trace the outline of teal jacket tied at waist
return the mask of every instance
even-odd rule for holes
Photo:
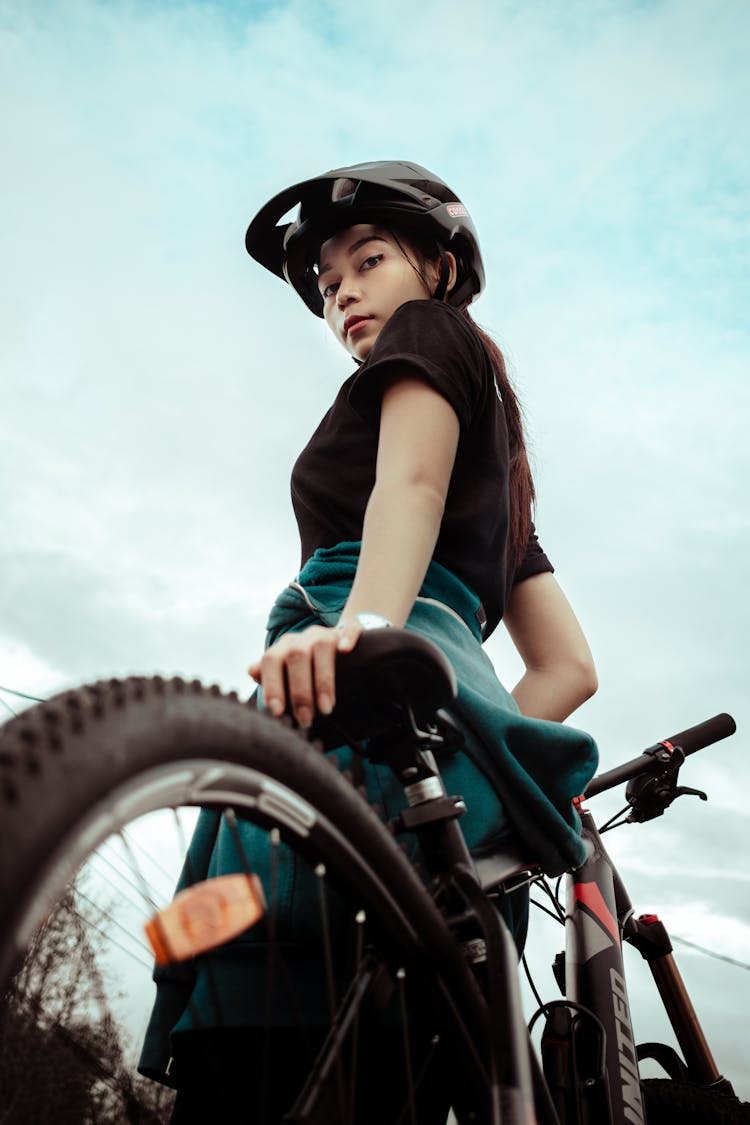
[[[437,644],[451,662],[459,685],[454,712],[467,736],[466,754],[488,779],[502,802],[505,821],[525,854],[537,860],[548,875],[555,876],[583,862],[584,852],[572,798],[583,792],[599,761],[595,743],[589,735],[561,724],[521,716],[513,697],[504,689],[481,646],[479,599],[459,579],[433,560],[406,626]],[[284,589],[272,610],[268,625],[268,644],[283,634],[318,622],[334,626],[347,599],[358,563],[359,543],[343,543],[334,548],[319,550],[307,563],[294,584]],[[458,792],[466,798],[469,812],[461,823],[465,829],[472,820],[472,802],[482,796],[450,784],[450,766],[445,778],[449,792]],[[473,771],[474,786],[485,786],[484,779]]]
[[[597,750],[591,737],[579,731],[556,723],[526,718],[500,682],[481,646],[480,603],[476,595],[440,564],[432,562],[405,627],[433,641],[450,660],[458,681],[458,697],[450,711],[465,736],[464,749],[440,754],[439,763],[448,793],[465,797],[468,811],[460,822],[469,847],[476,854],[511,840],[552,877],[580,864],[585,856],[572,798],[583,792],[597,765]],[[226,1008],[223,1016],[229,1025],[253,1025],[259,1018],[263,995],[262,933],[255,928],[213,954],[214,981],[209,985],[200,966],[166,967],[155,972],[158,992],[141,1059],[140,1070],[163,1081],[171,1036],[195,1027],[194,1012],[202,1012],[202,1024],[211,1024],[217,984]],[[269,616],[267,643],[313,624],[335,625],[349,595],[359,556],[359,543],[343,543],[334,548],[317,550],[293,583],[281,592]],[[310,949],[315,940],[315,889],[287,848],[288,934],[296,962],[303,1006],[313,1014],[322,1004],[320,973],[310,968]],[[215,812],[204,811],[199,818],[181,884],[243,869],[231,834]],[[405,804],[402,788],[387,766],[364,762],[364,779],[368,799],[382,806],[384,820],[395,816]],[[262,878],[266,861],[264,833],[243,822],[243,846]],[[511,907],[507,919],[520,945],[525,933],[525,900],[519,897],[515,918]],[[348,750],[336,752],[345,767]],[[283,1024],[287,1015],[279,1009],[277,1020]]]

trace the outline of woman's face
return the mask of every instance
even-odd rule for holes
[[[406,247],[413,260],[409,260],[391,233],[384,228],[370,224],[356,224],[326,241],[321,247],[319,263],[319,286],[324,302],[324,317],[334,334],[351,354],[361,361],[367,357],[379,333],[392,314],[406,301],[428,298],[436,287],[440,264],[427,262],[423,271],[428,283],[417,273],[417,257]]]

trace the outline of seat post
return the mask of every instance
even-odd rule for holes
[[[457,823],[467,810],[462,796],[448,796],[432,752],[424,749],[420,753],[425,763],[432,771],[431,775],[405,786],[405,794],[410,806],[400,814],[399,820],[402,830],[414,833],[418,839],[428,874],[432,877],[450,870],[457,864],[474,871],[474,864],[463,835]]]

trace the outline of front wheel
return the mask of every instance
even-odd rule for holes
[[[142,919],[169,902],[174,885],[170,867],[179,870],[198,807],[232,838],[237,821],[252,826],[250,837],[268,858],[263,875],[266,900],[264,948],[284,999],[286,1024],[307,1002],[284,967],[286,938],[275,939],[278,891],[275,861],[281,840],[294,858],[296,884],[312,888],[316,918],[302,917],[311,963],[305,984],[325,997],[322,1025],[311,1030],[304,1014],[296,1034],[305,1082],[285,1088],[283,1113],[295,1105],[299,1121],[359,1120],[362,1096],[358,1089],[362,1043],[376,1042],[381,1032],[400,1045],[399,1094],[402,1120],[415,1120],[421,1082],[443,1050],[450,1059],[450,1097],[460,1121],[486,1120],[486,1068],[476,1044],[486,1041],[486,1015],[474,981],[433,902],[396,843],[352,784],[299,733],[217,690],[176,680],[134,678],[101,683],[66,693],[20,715],[0,729],[0,989],[13,977],[0,1028],[4,1098],[16,1098],[16,1121],[165,1121],[164,1108],[135,1075],[133,1061],[148,1009],[151,960],[141,941]],[[238,994],[221,968],[238,955],[232,944],[177,968],[175,981],[197,982],[186,1007],[194,1028],[205,1033],[207,1024],[225,1037],[235,1023]],[[274,1043],[289,1041],[278,1033],[278,1011],[263,1034],[254,1087],[241,1090],[246,1100],[258,1099],[254,1122],[277,1121],[279,1063],[273,1061]],[[28,1060],[41,1054],[56,1063],[43,1072],[30,1083]],[[249,1023],[257,1027],[273,1006],[258,996]],[[238,855],[251,871],[255,860],[239,844]],[[173,1081],[167,1052],[161,1081]],[[326,933],[326,916],[335,920],[335,933]]]
[[[647,1079],[641,1082],[648,1125],[750,1125],[750,1104],[741,1102],[737,1098],[725,1096],[716,1091],[688,1083],[665,1079]]]

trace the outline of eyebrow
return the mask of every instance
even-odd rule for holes
[[[350,256],[367,243],[374,240],[385,242],[385,239],[377,235],[368,235],[357,240],[348,248],[347,253]],[[329,271],[332,267],[328,262],[320,265],[318,269],[318,277],[320,278],[325,272]]]

